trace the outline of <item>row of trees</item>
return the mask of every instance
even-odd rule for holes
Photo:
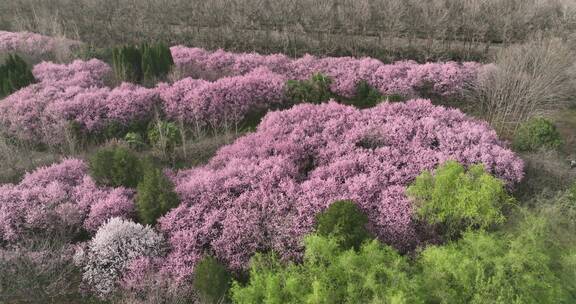
[[[489,43],[525,42],[537,31],[551,31],[560,36],[568,36],[574,29],[575,12],[573,2],[561,0],[485,0],[463,1],[436,0],[432,1],[404,0],[291,0],[283,1],[259,0],[171,1],[170,5],[165,5],[164,1],[152,0],[134,2],[105,0],[89,1],[48,0],[14,0],[0,5],[1,11],[17,13],[0,14],[0,28],[23,29],[50,33],[55,27],[71,36],[78,34],[81,40],[101,46],[126,42],[138,42],[147,39],[160,39],[175,43],[184,43],[211,48],[224,47],[239,50],[256,50],[266,52],[281,52],[296,56],[305,52],[328,54],[378,55],[382,58],[402,56],[417,56],[423,59],[430,56],[471,57],[485,55]],[[416,53],[404,53],[412,47]]]

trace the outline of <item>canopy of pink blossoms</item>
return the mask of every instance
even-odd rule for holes
[[[215,128],[223,127],[227,124],[232,126],[241,121],[249,112],[268,109],[276,105],[280,105],[285,101],[284,94],[284,86],[286,79],[282,76],[272,72],[264,67],[260,67],[242,76],[233,76],[221,78],[213,82],[198,79],[186,78],[176,82],[172,85],[162,84],[157,88],[163,102],[165,114],[171,119],[180,120],[193,125],[208,125]]]
[[[14,52],[34,58],[41,58],[46,56],[54,51],[57,43],[55,38],[30,32],[16,32],[0,31],[0,53],[14,53]],[[63,39],[62,43],[69,46],[80,45],[80,42],[67,39]]]
[[[263,55],[255,53],[233,53],[220,50],[212,52],[199,48],[190,48],[182,46],[173,46],[171,50],[174,61],[184,74],[197,78],[212,80],[227,76],[243,75],[259,67],[265,67],[287,79],[306,79],[315,73],[323,73],[333,78],[332,91],[342,96],[351,97],[355,94],[357,85],[362,79],[385,95],[398,94],[410,97],[416,96],[418,90],[429,86],[430,93],[442,95],[453,95],[461,93],[466,85],[475,80],[481,64],[473,62],[466,62],[462,63],[452,62],[419,64],[413,61],[403,61],[392,64],[385,64],[375,59],[369,58],[337,57],[328,57],[320,58],[309,55],[296,59],[292,59],[282,54]]]
[[[19,184],[7,184],[0,186],[0,242],[12,242],[20,240],[31,234],[53,232],[77,232],[82,228],[92,232],[96,231],[105,221],[113,217],[131,218],[135,212],[132,200],[133,190],[121,188],[110,188],[98,187],[87,174],[87,166],[83,161],[75,159],[67,159],[60,163],[45,167],[38,168],[33,172],[27,174]]]
[[[34,67],[33,74],[40,82],[29,86],[18,91],[7,97],[0,102],[0,124],[5,132],[21,139],[42,142],[48,144],[58,144],[65,140],[65,135],[69,127],[70,122],[75,122],[84,130],[88,132],[98,132],[108,124],[115,123],[127,125],[134,121],[149,119],[153,114],[153,108],[161,102],[155,89],[149,89],[129,83],[123,83],[117,87],[112,89],[105,86],[105,79],[111,76],[111,68],[105,63],[99,60],[93,59],[88,61],[77,60],[67,65],[56,64],[49,62],[40,63]]]
[[[181,47],[173,47],[172,52],[176,62],[184,71],[193,70],[195,77],[215,78],[210,81],[201,79],[185,78],[172,84],[162,84],[150,89],[131,84],[124,84],[112,89],[105,86],[107,78],[112,77],[111,68],[105,63],[96,59],[85,61],[77,60],[69,64],[58,64],[43,62],[34,67],[33,72],[39,83],[31,85],[5,98],[0,104],[0,125],[5,133],[23,139],[59,145],[64,139],[70,122],[76,122],[81,129],[88,132],[97,132],[110,123],[128,124],[135,120],[145,120],[152,117],[155,108],[161,108],[169,119],[180,120],[191,125],[211,128],[233,127],[243,120],[249,113],[273,108],[285,102],[284,86],[287,79],[305,79],[318,72],[326,73],[333,78],[332,89],[338,94],[349,97],[355,94],[357,84],[363,79],[384,94],[418,95],[418,90],[426,88],[436,94],[449,95],[461,93],[467,84],[475,79],[479,65],[475,63],[437,63],[417,64],[413,62],[401,62],[387,65],[371,58],[355,59],[350,57],[334,58],[317,58],[309,55],[298,59],[290,59],[283,55],[238,54],[221,51],[212,52]]]
[[[245,269],[250,258],[256,251],[276,250],[284,259],[298,258],[301,253],[301,238],[313,228],[315,216],[335,200],[349,199],[354,200],[369,217],[370,229],[381,240],[402,249],[413,248],[421,240],[412,221],[412,205],[405,195],[406,186],[422,171],[435,168],[438,164],[451,159],[467,164],[483,163],[488,171],[503,179],[511,187],[523,177],[523,162],[498,139],[496,133],[485,123],[469,118],[458,110],[434,106],[427,100],[418,99],[403,103],[385,103],[371,109],[362,110],[332,102],[320,105],[303,104],[288,110],[269,113],[255,132],[239,139],[233,144],[221,148],[215,157],[205,166],[179,172],[174,178],[182,203],[160,220],[160,229],[169,236],[172,251],[164,268],[181,278],[190,275],[197,260],[209,249],[233,269]]]
[[[103,61],[96,59],[92,59],[88,61],[76,60],[69,64],[57,64],[50,62],[42,62],[34,66],[32,71],[35,78],[36,79],[44,84],[49,84],[55,86],[62,87],[77,86],[85,88],[96,87],[104,87],[106,79],[111,77],[112,69]]]

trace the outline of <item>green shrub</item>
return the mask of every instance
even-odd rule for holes
[[[258,254],[251,260],[250,277],[248,285],[244,286],[235,281],[231,290],[231,296],[235,303],[244,304],[267,303],[423,303],[422,299],[418,292],[418,283],[410,278],[410,267],[406,258],[401,256],[392,248],[381,244],[376,240],[364,243],[358,251],[342,249],[337,239],[316,235],[310,235],[305,238],[305,254],[303,263],[284,265],[272,254]]]
[[[139,49],[134,46],[121,46],[123,47],[114,48],[112,52],[113,67],[115,72],[116,78],[121,81],[124,81],[136,83],[140,83],[143,77],[142,66],[142,55]]]
[[[330,85],[332,81],[329,77],[319,73],[311,76],[310,80],[288,80],[286,84],[286,96],[291,103],[296,104],[303,102],[315,103],[316,104],[327,101],[334,96],[330,90]]]
[[[32,76],[31,68],[21,57],[15,54],[10,54],[6,60],[5,63],[0,66],[0,97],[6,96],[22,88],[27,86],[35,81],[33,74]]]
[[[89,163],[90,175],[98,184],[107,186],[118,187],[122,186],[132,188],[136,187],[141,178],[141,163],[137,156],[128,149],[123,147],[107,147],[99,150],[91,157]]]
[[[227,269],[212,256],[206,256],[196,265],[194,275],[194,287],[198,293],[203,302],[201,303],[208,303],[213,304],[218,303],[222,303],[227,296],[231,281],[231,276]]]
[[[171,69],[174,64],[172,56],[169,48],[165,45],[161,43],[152,45],[147,44],[141,45],[142,59],[142,64],[143,76],[144,80],[151,82],[157,79],[163,79],[167,76]]]
[[[120,139],[124,138],[129,133],[133,133],[146,134],[149,125],[149,121],[145,120],[135,120],[126,125],[116,122],[112,122],[105,126],[105,128],[97,134],[91,134],[91,137],[97,141],[103,141],[113,139]]]
[[[112,59],[115,72],[118,80],[139,83],[143,82],[152,83],[157,79],[164,79],[170,71],[174,64],[170,49],[162,43],[152,44],[145,43],[138,48],[134,46],[123,46],[112,50]]]
[[[376,105],[386,98],[377,90],[371,87],[366,81],[363,80],[358,83],[356,90],[356,94],[353,98],[349,99],[344,103],[348,104],[353,105],[358,108],[367,108],[372,107]]]
[[[554,124],[545,118],[538,117],[530,120],[520,125],[514,136],[513,145],[514,148],[519,151],[533,151],[539,149],[547,149],[554,150],[559,148],[563,144],[561,137]]]
[[[136,203],[136,207],[140,223],[154,225],[157,219],[164,215],[171,209],[177,206],[179,202],[177,194],[173,190],[174,187],[171,181],[163,174],[162,170],[147,162],[144,166],[142,179],[138,184],[137,188]]]
[[[576,238],[574,234],[575,223],[573,216],[567,213],[562,200],[545,203],[543,208],[534,210],[516,209],[511,215],[510,225],[502,226],[500,231],[490,233],[483,230],[465,232],[460,240],[443,245],[428,246],[408,257],[401,256],[393,249],[375,240],[363,243],[360,250],[342,249],[337,238],[313,234],[304,238],[305,250],[303,262],[299,264],[284,264],[272,253],[255,255],[251,261],[249,281],[245,284],[233,282],[231,296],[235,303],[426,303],[434,304],[449,303],[497,304],[520,303],[576,303]]]
[[[576,276],[576,272],[556,267],[554,255],[546,243],[547,235],[544,222],[541,218],[533,217],[527,229],[517,234],[500,235],[483,232],[467,232],[459,242],[441,246],[427,247],[421,254],[418,263],[421,272],[419,276],[429,303],[555,303],[574,303],[574,294],[570,296],[569,289]],[[563,277],[569,281],[562,282]]]
[[[507,194],[503,182],[487,173],[481,164],[471,166],[467,171],[462,165],[454,161],[449,161],[436,168],[434,175],[427,171],[420,174],[407,190],[407,194],[415,201],[417,218],[432,224],[439,225],[441,233],[449,237],[454,237],[467,228],[487,228],[495,224],[503,222],[505,218],[502,213],[502,209],[506,204],[511,203],[512,198]]]
[[[157,148],[162,151],[173,151],[174,148],[181,144],[182,137],[181,136],[180,130],[176,124],[172,122],[161,121],[151,122],[148,132],[148,139],[151,145]]]
[[[366,226],[368,219],[366,215],[358,208],[356,204],[351,201],[336,201],[323,212],[319,214],[317,218],[316,231],[319,235],[326,236],[332,236],[339,240],[341,248],[346,249],[353,248],[358,249],[363,242],[371,237],[370,233],[367,231]]]
[[[235,303],[435,303],[496,303],[500,304],[515,303],[573,303],[576,299],[576,245],[557,242],[553,239],[556,234],[551,233],[550,220],[538,214],[526,213],[514,230],[491,233],[484,231],[467,231],[459,241],[439,246],[429,246],[409,259],[398,254],[394,249],[375,240],[364,243],[358,251],[341,249],[337,239],[314,234],[306,237],[304,259],[301,264],[283,264],[272,254],[256,254],[250,264],[250,279],[246,285],[234,281],[231,291],[231,296]]]
[[[125,135],[124,139],[132,149],[139,150],[141,150],[145,145],[145,143],[140,133],[133,132],[129,132]]]

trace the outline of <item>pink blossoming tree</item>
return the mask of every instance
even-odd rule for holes
[[[82,229],[94,232],[108,219],[114,217],[130,218],[134,216],[133,191],[122,188],[115,189],[98,187],[87,174],[87,166],[83,161],[75,159],[67,159],[60,163],[46,167],[42,167],[26,175],[20,183],[15,185],[9,184],[0,186],[0,242],[16,242],[34,233],[65,232],[73,234]]]
[[[470,118],[457,110],[434,106],[428,100],[412,100],[406,103],[385,103],[371,109],[360,110],[332,102],[320,105],[302,104],[289,110],[269,113],[255,132],[237,140],[234,144],[221,148],[215,157],[205,166],[183,171],[174,177],[177,191],[182,200],[182,204],[160,219],[160,229],[168,236],[172,250],[163,268],[179,278],[187,278],[192,272],[195,264],[208,249],[232,269],[245,269],[250,258],[256,251],[276,250],[284,259],[296,259],[301,256],[301,237],[311,231],[317,214],[336,200],[352,200],[368,215],[370,229],[380,240],[402,249],[413,248],[420,240],[412,216],[412,205],[405,195],[406,186],[422,171],[434,169],[438,164],[452,159],[465,164],[483,163],[489,172],[502,179],[511,187],[523,177],[523,162],[497,139],[496,133],[487,124]]]

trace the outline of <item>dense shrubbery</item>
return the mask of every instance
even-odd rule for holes
[[[87,176],[87,166],[80,160],[70,159],[48,167],[39,168],[35,171],[26,175],[22,181],[16,185],[7,184],[0,187],[0,242],[12,242],[24,239],[33,234],[37,236],[50,233],[63,233],[71,238],[75,236],[81,230],[95,231],[103,222],[112,217],[133,217],[134,209],[131,197],[133,192],[122,188],[113,189],[97,187],[91,178]]]
[[[35,81],[34,77],[28,65],[22,58],[15,54],[11,54],[1,66],[0,64],[0,98],[8,95],[24,87],[29,85]]]
[[[183,121],[193,126],[208,126],[215,129],[232,128],[240,122],[251,112],[259,110],[273,108],[284,103],[284,77],[263,68],[252,71],[246,75],[222,78],[214,82],[209,82],[201,80],[186,78],[171,85],[160,85],[158,91],[164,102],[164,111],[170,119]]]
[[[231,292],[233,300],[237,303],[387,303],[421,303],[417,282],[410,277],[410,267],[406,258],[399,255],[395,250],[388,246],[384,246],[375,240],[365,243],[358,251],[342,249],[335,238],[312,235],[305,238],[306,251],[302,265],[292,264],[285,266],[272,254],[265,255],[259,254],[254,257],[251,263],[249,284],[244,287],[235,282]]]
[[[182,200],[181,204],[159,220],[161,230],[169,236],[172,249],[167,261],[167,268],[183,276],[197,262],[207,248],[212,250],[217,258],[233,270],[245,268],[249,259],[256,251],[274,249],[285,259],[299,258],[301,254],[300,239],[313,228],[316,215],[335,200],[352,199],[368,217],[370,230],[381,240],[406,250],[415,246],[419,241],[412,218],[412,205],[404,193],[406,186],[424,170],[430,170],[446,160],[453,159],[465,164],[484,163],[488,172],[512,185],[521,179],[523,163],[511,151],[504,148],[493,130],[483,123],[475,121],[458,111],[434,106],[424,100],[413,100],[406,103],[385,103],[367,110],[360,110],[333,102],[319,105],[302,104],[289,110],[268,113],[256,131],[221,149],[208,165],[180,172],[175,178],[176,190]],[[373,147],[363,147],[360,143],[367,137],[375,138]]]
[[[260,67],[265,67],[275,73],[282,75],[287,79],[305,80],[318,73],[328,76],[333,80],[330,85],[332,92],[344,97],[350,98],[355,95],[358,84],[363,80],[376,89],[383,95],[399,94],[408,97],[414,97],[420,89],[427,88],[429,93],[447,96],[460,94],[467,85],[475,80],[480,64],[467,62],[461,64],[454,62],[418,64],[412,61],[398,62],[394,64],[385,64],[372,58],[332,57],[319,58],[309,55],[296,59],[292,59],[280,54],[267,55],[225,52],[221,50],[210,52],[203,49],[174,46],[171,50],[176,66],[183,70],[185,75],[190,75],[196,78],[213,79],[225,76],[242,75]]]
[[[425,295],[430,303],[486,303],[487,299],[491,299],[495,303],[568,303],[569,301],[559,277],[554,273],[552,257],[543,246],[543,240],[545,236],[526,233],[524,237],[509,238],[481,233],[466,233],[463,239],[454,244],[436,247],[430,247],[422,252],[419,262],[422,272],[422,282]]]
[[[514,137],[513,145],[516,150],[523,151],[532,151],[540,149],[548,149],[552,150],[557,149],[562,145],[562,139],[554,124],[545,118],[537,117],[530,120],[520,125]]]
[[[33,73],[40,82],[7,97],[7,101],[0,106],[0,123],[7,133],[18,138],[53,145],[60,145],[69,137],[71,121],[76,126],[74,134],[80,132],[82,136],[102,133],[111,125],[127,126],[136,121],[150,121],[157,109],[162,109],[168,119],[181,121],[196,128],[233,129],[241,124],[253,114],[284,106],[287,99],[314,99],[323,100],[335,93],[342,102],[364,107],[374,105],[384,96],[415,96],[423,88],[429,88],[431,94],[452,95],[461,93],[466,84],[474,81],[479,64],[438,63],[419,65],[413,62],[401,62],[387,66],[374,59],[332,58],[317,58],[309,56],[294,60],[281,55],[262,56],[255,54],[237,54],[222,52],[209,53],[203,50],[174,47],[172,52],[178,65],[187,64],[198,65],[206,74],[216,74],[218,78],[229,75],[213,82],[185,78],[171,85],[162,84],[155,88],[148,89],[125,83],[113,89],[102,86],[108,81],[111,69],[107,64],[95,59],[86,62],[77,60],[68,65],[58,65],[51,63],[42,63],[34,67]],[[155,46],[148,53],[158,53],[154,62],[170,62],[166,50],[153,51]],[[147,67],[163,75],[167,69],[150,63]],[[116,68],[116,73],[127,75],[130,64],[126,63],[124,67]],[[318,72],[327,75],[308,82],[304,81]],[[130,57],[117,51],[116,61]],[[288,85],[294,89],[285,90],[286,82],[293,79]],[[328,76],[331,80],[329,91],[327,87]],[[129,130],[117,136],[124,136]]]
[[[506,192],[504,182],[492,176],[486,172],[482,164],[474,165],[467,169],[455,161],[449,161],[437,168],[432,175],[428,170],[421,173],[407,189],[407,194],[416,201],[416,216],[427,223],[440,226],[441,233],[451,238],[468,228],[480,228],[485,229],[504,221],[502,210],[505,205],[510,203],[512,199]]]
[[[178,205],[178,196],[174,192],[172,183],[164,174],[161,169],[157,168],[148,161],[143,167],[143,171],[141,181],[137,184],[136,207],[140,223],[155,225],[157,219],[162,216],[171,209]]]
[[[110,296],[116,289],[122,277],[122,273],[126,270],[130,263],[139,258],[146,257],[156,257],[160,256],[164,253],[163,240],[151,227],[145,226],[118,218],[112,218],[99,228],[93,239],[89,241],[84,248],[79,248],[74,257],[74,262],[83,269],[83,280],[87,285],[87,287],[103,297]]]
[[[283,264],[272,254],[258,254],[252,259],[249,282],[245,285],[235,282],[231,294],[236,303],[503,303],[570,303],[576,300],[576,295],[573,282],[576,278],[573,255],[576,246],[576,242],[557,244],[553,239],[559,236],[552,229],[555,220],[565,218],[562,214],[554,213],[555,218],[527,213],[521,219],[517,230],[490,234],[485,232],[466,232],[461,240],[440,246],[429,246],[418,253],[413,261],[401,256],[393,249],[375,240],[364,244],[359,251],[341,249],[336,238],[311,235],[305,238],[306,249],[303,264]],[[569,232],[571,228],[563,227],[563,232]]]
[[[104,147],[97,152],[90,158],[90,175],[98,184],[103,185],[117,187],[122,186],[131,188],[135,188],[142,178],[142,165],[140,160],[137,155],[136,155],[128,149],[120,146]]]
[[[87,61],[76,60],[69,64],[57,64],[50,62],[44,62],[34,65],[33,72],[34,77],[43,83],[46,87],[51,86],[62,88],[73,87],[89,88],[92,87],[103,87],[108,79],[111,75],[112,69],[103,61],[96,59],[91,59]]]
[[[110,125],[122,129],[140,121],[149,121],[153,115],[153,110],[158,102],[158,97],[154,90],[144,88],[126,83],[111,90],[107,88],[53,85],[49,82],[29,86],[7,97],[4,102],[0,104],[0,124],[4,127],[4,131],[20,139],[54,145],[62,144],[70,130],[70,124],[74,123],[81,134],[99,134],[107,130]]]

